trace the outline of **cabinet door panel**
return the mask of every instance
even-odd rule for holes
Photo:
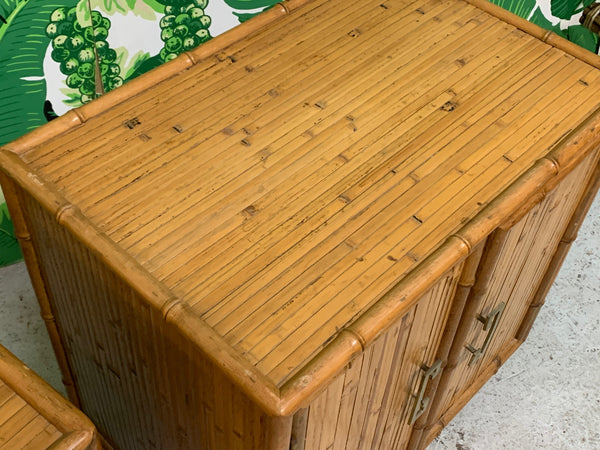
[[[347,450],[356,449],[400,449],[406,447],[412,426],[409,419],[415,409],[416,397],[421,388],[427,367],[433,364],[443,332],[462,267],[462,263],[454,268],[426,293],[408,313],[347,366],[346,370],[335,379],[331,385],[312,402],[308,410],[308,420],[304,444],[297,447],[313,450],[324,449]],[[417,407],[428,405],[428,399],[424,398]]]
[[[459,352],[460,356],[456,365],[443,373],[435,404],[427,421],[426,429],[434,429],[438,423],[442,425],[453,417],[444,415],[451,409],[456,412],[456,402],[464,401],[464,395],[472,385],[477,384],[480,377],[490,373],[490,367],[501,365],[503,354],[518,343],[515,338],[525,315],[584,190],[596,160],[596,152],[594,152],[569,174],[540,202],[508,229],[498,229],[489,237],[477,276],[459,326],[466,328],[468,332],[458,333],[451,352]],[[491,317],[484,325],[484,319],[501,310],[495,324]],[[425,440],[429,440],[433,436],[429,435]]]

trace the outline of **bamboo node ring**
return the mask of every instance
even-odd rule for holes
[[[15,232],[15,237],[20,241],[31,241],[32,237],[31,234],[27,233],[28,232],[23,233]]]
[[[457,233],[456,233],[451,236],[457,239],[463,243],[467,250],[467,255],[471,253],[472,249],[472,244],[463,236]]]
[[[191,64],[192,66],[197,64],[199,61],[199,60],[195,58],[193,53],[188,51],[182,53],[188,60]]]
[[[547,31],[543,37],[542,40],[544,43],[549,43],[550,39],[552,38],[555,33],[551,31]]]
[[[170,299],[166,301],[161,309],[163,318],[164,319],[166,320],[168,315],[173,308],[179,304],[181,304],[181,300],[179,298],[175,297],[171,297]]]
[[[358,332],[350,327],[349,327],[344,330],[345,331],[352,335],[357,342],[358,342],[361,347],[361,351],[364,351],[367,346],[367,343],[364,337]]]
[[[81,110],[81,106],[80,108],[76,108],[72,110],[74,114],[78,120],[80,124],[85,123],[87,120],[86,116],[85,116]]]
[[[63,224],[63,216],[70,210],[74,208],[74,207],[71,203],[67,203],[60,206],[55,214],[55,218],[58,224]]]
[[[543,159],[550,162],[552,164],[555,175],[559,173],[560,171],[560,165],[558,161],[555,157],[551,156],[545,156]]]
[[[291,11],[289,7],[286,4],[286,0],[282,1],[277,4],[283,9],[284,14],[289,15]]]

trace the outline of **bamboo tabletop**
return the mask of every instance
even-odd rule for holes
[[[342,331],[372,309],[373,305],[442,246],[447,239],[488,209],[497,197],[563,141],[583,127],[600,106],[600,71],[592,65],[466,2],[458,0],[367,0],[360,2],[313,0],[270,24],[138,92],[121,90],[128,97],[42,144],[16,151],[35,177],[53,188],[106,236],[217,333],[243,359],[277,387],[283,386]],[[139,82],[151,83],[152,74]]]

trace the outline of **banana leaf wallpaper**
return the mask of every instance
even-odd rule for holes
[[[0,146],[74,108],[92,100],[97,96],[117,88],[132,79],[258,14],[271,6],[279,0],[0,0],[0,95],[3,100],[0,104]],[[497,4],[594,52],[598,52],[598,37],[579,24],[581,13],[593,0],[526,0],[492,0]],[[21,254],[5,202],[0,190],[0,267],[21,260]]]

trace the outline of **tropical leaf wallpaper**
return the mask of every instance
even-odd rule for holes
[[[279,0],[0,0],[0,95],[3,100],[0,104],[0,146],[74,108],[93,100],[96,96],[117,88],[132,79],[268,9]],[[594,52],[598,52],[598,37],[579,24],[579,15],[593,0],[526,0],[490,0],[499,5]],[[4,199],[0,190],[0,267],[21,260],[21,255]],[[96,78],[97,64],[101,76]]]
[[[594,34],[579,24],[579,19],[585,7],[593,3],[593,0],[552,0],[490,0],[494,3],[546,29],[550,30],[597,54],[598,46],[598,36]]]

